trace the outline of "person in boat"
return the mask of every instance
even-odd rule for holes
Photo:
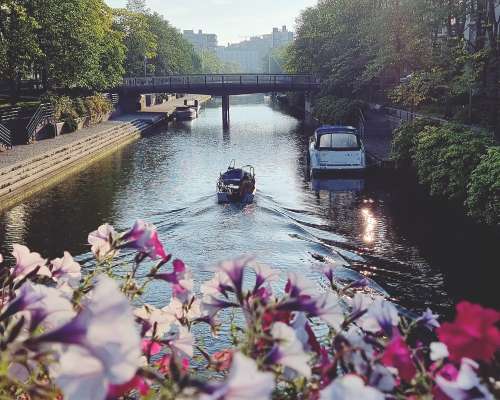
[[[254,185],[251,178],[250,177],[246,172],[241,180],[239,190],[240,197],[243,198],[246,194],[251,193],[252,193],[254,189]]]

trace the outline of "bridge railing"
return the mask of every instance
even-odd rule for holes
[[[269,74],[202,74],[198,75],[174,75],[162,77],[145,77],[125,78],[122,86],[129,87],[154,86],[203,85],[211,86],[212,85],[222,86],[229,85],[233,86],[244,85],[260,85],[264,86],[273,85],[307,85],[314,86],[319,84],[319,80],[311,75]]]

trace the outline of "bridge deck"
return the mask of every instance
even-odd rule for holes
[[[219,95],[295,91],[315,91],[319,89],[320,81],[311,75],[297,74],[205,74],[203,75],[176,75],[161,77],[125,78],[120,90],[127,93],[181,92],[203,94]]]

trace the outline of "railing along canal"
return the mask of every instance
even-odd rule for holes
[[[32,143],[33,142],[38,129],[41,124],[44,124],[45,126],[53,121],[54,115],[54,111],[52,105],[49,103],[42,103],[38,108],[33,116],[29,122],[26,128],[28,143]]]

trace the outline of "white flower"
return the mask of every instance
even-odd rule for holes
[[[233,358],[233,361],[227,381],[218,388],[213,394],[201,396],[200,400],[270,400],[275,386],[274,377],[272,373],[268,372],[260,372],[255,361],[245,356],[240,353],[236,353]]]
[[[184,326],[179,326],[177,332],[173,334],[172,338],[168,340],[170,345],[180,356],[185,355],[192,358],[194,353],[193,348],[194,342],[194,338],[191,332]]]
[[[52,278],[56,280],[59,284],[66,283],[73,288],[78,288],[81,278],[81,267],[73,258],[69,252],[64,252],[64,257],[55,259],[51,261],[52,267]]]
[[[15,280],[20,280],[22,279],[39,267],[37,274],[38,275],[51,277],[51,273],[46,265],[46,260],[41,257],[39,253],[31,252],[27,247],[22,245],[14,244],[12,254],[16,260],[16,264],[14,268],[11,268],[10,272],[15,276]]]
[[[297,337],[294,329],[281,322],[276,322],[273,326],[271,331],[273,338],[277,343],[277,347],[275,351],[272,351],[271,359],[273,363],[277,363],[294,370],[307,378],[311,378],[311,369],[308,364],[310,358],[308,354],[304,352],[304,349],[302,344]]]
[[[445,343],[439,342],[432,342],[430,345],[431,354],[430,352],[430,358],[432,361],[436,361],[444,359],[448,357],[449,356],[449,352],[447,347]]]
[[[319,317],[331,327],[338,331],[341,329],[341,326],[345,319],[344,311],[340,302],[339,298],[336,294],[331,292],[327,292],[317,298],[316,302],[317,312],[314,314]]]
[[[102,260],[111,255],[112,243],[116,239],[117,234],[113,227],[108,224],[104,224],[99,227],[96,231],[92,232],[88,235],[88,241],[91,246],[91,250],[97,260]]]
[[[108,384],[122,384],[131,380],[140,366],[140,359],[141,353],[140,338],[135,324],[132,310],[127,299],[120,291],[117,284],[112,279],[103,276],[98,278],[95,287],[90,296],[82,305],[83,309],[80,314],[67,324],[53,331],[41,335],[36,342],[41,343],[47,342],[69,344],[68,348],[62,352],[60,360],[60,367],[53,370],[52,375],[64,394],[66,398],[84,400],[101,400],[106,398]]]
[[[450,381],[439,375],[435,379],[436,383],[442,392],[446,394],[450,399],[457,400],[463,400],[472,399],[471,394],[474,390],[475,394],[474,399],[482,400],[494,400],[494,397],[482,383],[481,385],[480,378],[477,376],[476,371],[480,366],[474,361],[466,358],[462,358],[461,365],[456,381]]]
[[[371,296],[360,292],[356,292],[356,293],[352,299],[348,298],[347,299],[351,306],[351,315],[359,315],[368,310],[369,307],[373,304],[374,300]]]
[[[220,294],[224,294],[230,287],[231,283],[229,278],[225,272],[221,271],[217,271],[214,275],[212,279],[201,285],[201,294],[208,296],[215,296]]]
[[[298,339],[299,339],[303,346],[306,351],[310,350],[309,339],[309,335],[306,329],[308,322],[306,314],[303,312],[294,312],[290,325],[292,326]]]
[[[170,304],[160,310],[170,317],[171,321],[175,323],[180,324],[180,320],[185,319],[191,322],[201,317],[200,303],[198,299],[194,299],[189,304],[185,304],[177,298],[172,298]]]
[[[356,399],[371,400],[384,400],[385,398],[384,394],[374,388],[365,385],[364,381],[360,377],[350,374],[337,379],[332,383],[320,392],[320,400],[352,400]]]
[[[364,330],[368,332],[376,333],[382,330],[388,334],[392,334],[392,328],[399,324],[399,314],[395,306],[381,297],[377,297],[373,303],[369,307],[367,312],[361,318],[357,320],[357,324]]]
[[[154,324],[156,324],[156,335],[160,338],[170,330],[172,324],[177,322],[176,318],[171,314],[162,309],[159,309],[151,305],[144,305],[143,307],[134,310],[135,316],[139,318],[148,322],[152,326],[146,333],[147,336],[151,336],[153,334]]]

